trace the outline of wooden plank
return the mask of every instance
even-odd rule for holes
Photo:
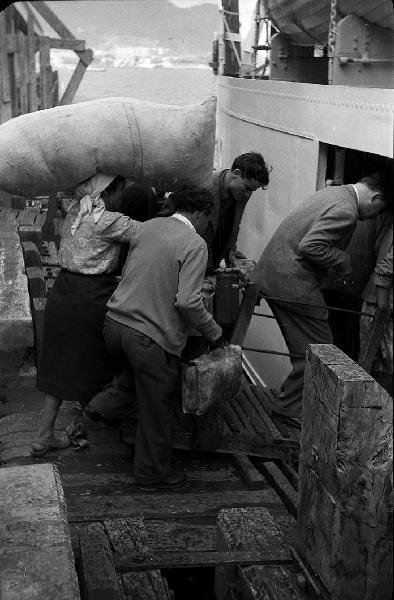
[[[272,600],[293,600],[302,598],[295,584],[295,573],[291,563],[291,557],[290,552],[285,543],[283,536],[269,511],[264,508],[252,508],[225,510],[220,511],[217,523],[218,527],[217,544],[217,551],[246,551],[260,553],[277,564],[237,568],[231,567],[217,567],[215,571],[215,592],[218,600],[223,600],[227,598],[232,589],[237,589],[239,593],[236,597],[252,599],[265,598]],[[242,585],[243,591],[239,590]]]
[[[163,569],[206,568],[218,566],[243,566],[255,564],[264,565],[293,564],[290,558],[283,560],[273,559],[267,556],[266,552],[253,550],[253,551],[242,550],[234,551],[195,551],[179,552],[174,551],[168,552],[150,552],[141,559],[141,555],[135,554],[123,555],[115,559],[115,566],[116,570],[121,572],[138,571],[144,571],[154,569]]]
[[[62,97],[59,102],[59,105],[69,104],[73,101],[74,97],[86,70],[87,66],[92,62],[93,58],[93,52],[90,50],[86,50],[84,53],[84,57],[80,59],[76,67],[64,92]]]
[[[79,51],[81,52],[85,50],[85,40],[81,40],[66,38],[68,39],[60,38],[54,38],[50,37],[49,40],[51,48],[58,49],[66,49],[75,51]]]
[[[40,36],[39,41],[40,67],[40,108],[45,109],[50,107],[49,96],[49,91],[50,81],[49,77],[50,65],[50,44],[48,38],[45,36]]]
[[[237,345],[242,345],[245,337],[255,308],[259,293],[259,290],[257,284],[249,283],[246,288],[241,304],[237,320],[231,339],[231,343]]]
[[[120,600],[121,596],[111,548],[108,538],[100,524],[93,523],[86,526],[84,530],[80,532],[79,538],[80,552],[80,569],[83,593],[86,600]]]
[[[5,19],[6,17],[4,12],[0,12],[0,83],[1,81],[0,89],[1,93],[0,102],[0,122],[4,122],[12,117],[11,94],[11,88],[9,68],[8,64],[7,41],[6,24]]]
[[[43,273],[41,268],[37,267],[27,267],[26,272],[28,283],[29,294],[31,298],[46,298],[47,292],[46,284],[44,278]]]
[[[28,70],[28,110],[29,112],[37,110],[37,86],[35,66],[35,52],[36,42],[34,30],[34,23],[35,19],[30,7],[26,2],[23,6],[27,7],[28,16],[27,21],[27,27],[28,31],[27,40]]]
[[[263,459],[256,458],[255,461],[258,468],[264,476],[268,483],[273,487],[291,515],[295,518],[297,518],[297,501],[298,503],[297,493],[274,462],[261,460]]]
[[[122,519],[115,521],[104,521],[104,526],[111,543],[114,553],[114,560],[117,561],[120,556],[127,554],[137,555],[142,559],[150,550],[147,542],[147,538],[142,517],[132,519]],[[144,598],[144,600],[170,600],[170,593],[166,581],[158,570],[151,567],[148,572],[136,573],[119,573],[119,581],[122,587],[125,598]]]
[[[259,489],[262,487],[267,487],[267,483],[266,480],[260,471],[256,468],[248,457],[244,455],[234,454],[232,457],[232,461],[235,467],[241,476],[243,480],[250,489]]]
[[[21,114],[27,113],[29,109],[28,102],[28,81],[29,77],[28,70],[28,61],[27,40],[27,36],[20,32],[18,34],[19,57],[20,61],[20,74],[21,78],[20,83],[20,104]]]
[[[140,493],[111,495],[67,496],[68,517],[70,522],[86,522],[98,520],[105,518],[112,519],[137,516],[143,514],[145,518],[166,519],[173,517],[179,518],[188,517],[209,517],[217,515],[222,508],[257,506],[277,507],[280,503],[274,490],[268,489],[254,491],[250,490],[245,491],[207,492],[198,495],[172,491],[167,493],[157,494],[144,494]]]
[[[393,309],[389,306],[382,307],[377,307],[376,312],[371,324],[367,345],[361,350],[358,363],[363,369],[369,373],[378,351],[381,342],[388,325],[391,315]]]
[[[32,242],[23,242],[21,243],[24,259],[25,267],[31,267],[35,266],[36,267],[41,268],[42,265],[41,256],[36,245]]]
[[[30,241],[34,242],[39,247],[41,240],[41,227],[37,227],[36,225],[22,225],[18,227],[18,230],[21,242],[26,241]]]
[[[93,52],[89,49],[82,51],[76,51],[76,52],[80,59],[78,64],[59,103],[61,105],[67,104],[71,103],[73,99],[87,67],[93,61]],[[71,40],[75,40],[75,36],[71,32],[50,8],[43,0],[35,0],[34,7],[60,37]]]
[[[41,247],[42,261],[45,266],[50,267],[58,267],[59,265],[58,253],[55,242],[50,241],[45,248]]]
[[[305,547],[305,557],[318,574],[333,598],[390,600],[392,592],[392,543],[388,536],[391,516],[392,422],[392,398],[359,366],[334,347],[329,350],[337,357],[329,355],[324,345],[311,345],[307,353],[303,402],[304,421],[302,431],[300,459],[299,526],[300,535]]]

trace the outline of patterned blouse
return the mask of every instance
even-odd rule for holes
[[[116,270],[121,246],[121,242],[130,243],[140,223],[120,213],[104,211],[96,224],[92,214],[84,218],[73,236],[71,232],[71,228],[79,212],[80,206],[77,201],[68,211],[63,225],[59,253],[59,262],[61,267],[72,272],[90,275],[105,273],[110,273]]]

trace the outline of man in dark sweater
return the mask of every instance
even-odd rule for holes
[[[263,294],[276,298],[268,301],[291,355],[292,371],[282,385],[276,400],[275,413],[288,420],[289,424],[296,423],[293,419],[301,416],[305,353],[308,344],[332,343],[332,335],[328,322],[328,313],[321,290],[335,280],[344,281],[351,273],[350,257],[345,251],[356,225],[358,219],[363,220],[375,217],[386,208],[387,194],[387,182],[381,174],[372,174],[355,184],[326,188],[316,192],[286,217],[271,238],[251,276],[251,280],[258,283]]]
[[[234,159],[231,169],[218,170],[213,172],[213,185],[212,189],[214,204],[206,229],[202,234],[208,246],[208,255],[207,274],[211,273],[218,268],[221,260],[225,259],[227,266],[233,266],[232,260],[234,254],[237,250],[237,240],[241,221],[246,205],[253,193],[259,188],[267,189],[269,181],[269,169],[261,153],[251,151],[240,155]],[[163,204],[161,212],[163,216],[174,213],[171,194]]]
[[[176,388],[179,374],[179,359],[186,343],[188,326],[195,328],[206,338],[213,348],[224,344],[221,328],[204,306],[201,293],[207,262],[207,245],[198,233],[205,230],[213,204],[212,194],[207,190],[196,188],[186,188],[173,194],[172,199],[176,212],[170,217],[159,217],[142,224],[135,235],[123,270],[121,282],[108,303],[108,310],[104,330],[104,337],[109,350],[126,368],[112,381],[110,393],[106,390],[92,399],[84,414],[89,418],[97,416],[110,420],[124,415],[128,405],[138,401],[139,415],[135,444],[134,475],[137,483],[143,491],[177,487],[186,481],[185,474],[173,474],[170,467],[172,398]]]

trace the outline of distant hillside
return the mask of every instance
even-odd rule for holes
[[[218,14],[217,5],[205,4],[188,8],[180,8],[165,0],[99,0],[73,1],[67,0],[60,2],[49,1],[48,4],[77,38],[86,40],[89,47],[100,49],[110,42],[124,46],[140,44],[142,39],[148,45],[165,47],[180,55],[210,56],[213,33],[218,29]]]

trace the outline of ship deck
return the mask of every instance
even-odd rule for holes
[[[0,459],[3,467],[51,462],[58,466],[66,499],[68,518],[77,565],[81,558],[81,539],[90,539],[95,526],[115,551],[117,541],[122,536],[123,551],[135,546],[136,519],[143,517],[147,546],[162,554],[169,563],[177,552],[190,551],[211,552],[215,550],[216,523],[219,511],[224,508],[264,507],[270,511],[283,533],[288,544],[296,544],[296,482],[291,470],[282,469],[283,461],[270,457],[253,459],[225,448],[225,452],[211,452],[176,449],[183,444],[174,442],[173,460],[175,468],[187,473],[189,481],[186,487],[166,492],[154,493],[143,493],[136,487],[132,474],[132,458],[133,446],[124,444],[120,438],[118,430],[94,424],[88,435],[89,445],[82,449],[69,448],[59,451],[51,451],[44,458],[36,459],[30,456],[30,444],[38,427],[44,395],[36,389],[34,377],[20,377],[8,381],[0,390]],[[58,434],[78,413],[78,403],[66,402],[62,405],[56,424]],[[232,406],[231,414],[232,422],[226,419],[227,436],[236,438],[236,434],[230,434],[231,427],[246,428],[245,413],[237,412],[237,419]],[[201,589],[192,590],[195,585],[191,579],[188,598],[211,597]],[[259,430],[261,423],[257,418],[254,423],[255,431]],[[183,569],[186,587],[188,569]],[[127,594],[127,576],[122,583]],[[171,582],[171,569],[166,575]]]

